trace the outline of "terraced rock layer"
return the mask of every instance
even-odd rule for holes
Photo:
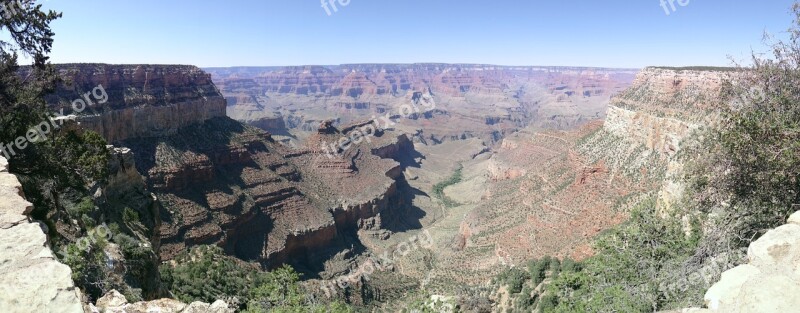
[[[181,129],[175,136],[127,140],[126,145],[138,152],[140,169],[148,178],[148,183],[163,203],[161,237],[161,257],[167,261],[190,246],[202,244],[218,244],[241,259],[258,262],[269,268],[290,262],[312,272],[322,270],[321,264],[344,247],[359,245],[355,232],[359,229],[380,229],[383,225],[381,217],[402,206],[402,202],[389,200],[398,197],[395,178],[390,175],[400,164],[373,155],[370,150],[392,145],[400,139],[383,138],[372,145],[354,147],[341,157],[329,158],[324,152],[307,149],[295,150],[275,142],[269,134],[226,118],[216,118],[203,123]]]
[[[413,140],[427,144],[438,144],[448,141],[478,138],[490,144],[498,141],[504,136],[532,124],[538,126],[552,128],[571,128],[585,124],[589,120],[604,116],[605,106],[609,98],[629,85],[637,70],[619,69],[552,67],[507,67],[487,65],[453,64],[357,64],[333,66],[303,66],[279,68],[207,68],[229,102],[227,112],[230,117],[282,136],[288,127],[290,138],[303,140],[322,120],[333,119],[342,125],[384,115],[408,117],[397,128],[417,136]],[[421,96],[429,97],[436,105],[427,112],[404,112],[403,107],[410,105]]]
[[[53,111],[59,111],[63,109],[65,114],[74,113],[73,102],[79,100],[90,102],[88,107],[81,112],[78,120],[84,128],[96,131],[110,142],[116,142],[132,138],[168,136],[175,133],[180,128],[212,118],[225,116],[226,102],[213,83],[209,74],[193,66],[80,64],[65,64],[57,66],[57,70],[66,83],[59,86],[56,93],[46,99]],[[106,103],[100,103],[102,93],[90,94],[100,85],[108,96]],[[82,108],[78,102],[76,108]]]

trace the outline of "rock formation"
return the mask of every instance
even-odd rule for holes
[[[225,102],[206,72],[190,66],[72,64],[57,66],[66,83],[59,87],[56,94],[47,99],[52,110],[77,113],[77,119],[83,128],[96,131],[110,141],[125,147],[114,150],[115,159],[109,184],[100,194],[106,198],[134,187],[142,194],[154,193],[158,200],[147,205],[137,205],[140,216],[148,220],[147,227],[154,226],[151,242],[164,262],[193,245],[215,244],[243,260],[260,263],[267,269],[290,261],[301,270],[315,273],[324,270],[322,263],[345,247],[360,246],[355,232],[359,230],[376,231],[389,224],[394,211],[405,205],[396,183],[403,178],[398,155],[414,148],[408,137],[390,130],[383,131],[339,154],[330,155],[318,147],[325,143],[330,146],[365,124],[336,129],[332,123],[327,123],[327,130],[312,137],[307,148],[292,149],[279,143],[268,133],[239,123],[225,117]],[[102,85],[107,96],[105,103],[97,103],[82,112],[71,112],[71,101],[95,89]],[[280,128],[281,119],[271,126],[265,119],[258,126]]]
[[[354,147],[341,156],[329,155],[317,148],[294,150],[275,142],[269,134],[226,118],[216,118],[203,124],[181,129],[176,135],[152,139],[145,138],[128,140],[124,144],[139,152],[137,163],[147,178],[148,184],[163,203],[161,235],[161,257],[167,261],[188,247],[201,244],[218,244],[231,254],[248,261],[256,261],[269,268],[288,262],[321,264],[328,253],[342,247],[348,239],[341,235],[357,229],[376,229],[381,227],[380,217],[384,211],[400,207],[402,202],[389,203],[389,199],[398,196],[395,185],[397,162],[373,155],[372,150],[385,151],[381,148],[394,142],[387,136]],[[330,144],[348,134],[334,130],[332,134],[322,134]],[[336,199],[350,199],[345,206]]]
[[[727,74],[717,71],[682,70],[653,68],[647,68],[638,74],[630,88],[611,100],[604,128],[613,134],[630,139],[660,153],[674,155],[678,152],[680,143],[694,130],[713,123],[715,109],[722,101],[719,96],[723,80]]]
[[[73,102],[77,100],[86,100],[90,102],[87,108],[79,116],[79,121],[83,127],[98,132],[111,143],[131,138],[167,136],[173,134],[180,128],[216,117],[225,116],[226,102],[213,83],[209,74],[193,66],[123,65],[93,64],[66,64],[57,66],[60,75],[66,83],[59,86],[56,93],[46,99],[53,111],[64,110],[65,115],[74,112]],[[107,101],[101,104],[95,96],[103,93],[85,95],[94,91],[98,86],[102,86],[107,96]]]
[[[795,295],[800,294],[800,211],[790,217],[787,224],[772,230],[750,244],[747,255],[749,262],[724,272],[720,281],[712,286],[706,293],[704,298],[707,309],[688,309],[674,312],[698,313],[709,312],[717,312],[736,313],[740,312],[759,313],[796,312],[800,306],[800,299]]]
[[[49,245],[44,224],[32,221],[28,215],[33,209],[33,205],[24,199],[21,186],[17,178],[7,172],[7,160],[0,156],[0,244],[0,274],[0,306],[3,312],[57,312],[74,313],[83,312],[80,295],[72,280],[72,273],[69,267],[58,262]]]
[[[629,85],[637,70],[590,68],[546,67],[508,67],[487,65],[419,64],[358,64],[334,66],[304,66],[280,68],[221,68],[207,69],[229,102],[227,110],[230,117],[277,134],[284,130],[274,128],[281,126],[277,119],[283,119],[293,138],[305,138],[321,120],[331,119],[346,124],[385,115],[407,117],[397,127],[410,133],[424,129],[415,140],[431,144],[438,144],[445,141],[479,138],[488,143],[494,143],[504,136],[531,124],[552,128],[572,128],[604,115],[606,105],[609,98]],[[436,107],[426,107],[425,112],[403,112],[403,106],[412,106],[422,97],[430,98]]]
[[[147,312],[172,313],[232,313],[236,311],[223,301],[219,300],[211,304],[200,302],[193,302],[188,305],[179,301],[171,299],[162,299],[150,301],[142,301],[134,303],[128,303],[128,301],[122,294],[114,289],[98,300],[96,304],[88,304],[86,311],[88,313],[143,313]]]
[[[717,119],[717,109],[726,102],[721,97],[723,82],[731,77],[735,72],[724,72],[719,69],[711,70],[695,70],[660,68],[650,68],[643,70],[639,73],[630,88],[611,100],[604,126],[605,131],[634,143],[641,145],[661,156],[668,163],[663,184],[659,192],[658,205],[661,210],[667,211],[672,208],[672,204],[682,196],[684,188],[680,179],[683,172],[683,164],[678,161],[681,149],[696,131],[713,127]]]

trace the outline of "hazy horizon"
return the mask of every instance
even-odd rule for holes
[[[673,12],[668,1],[622,1],[584,2],[504,1],[490,4],[474,1],[443,1],[430,3],[419,0],[403,1],[250,1],[222,5],[210,2],[107,1],[91,0],[76,2],[49,0],[41,2],[44,8],[64,12],[64,17],[54,22],[55,42],[51,56],[54,63],[163,64],[189,64],[201,67],[241,67],[361,64],[409,64],[416,63],[483,64],[503,66],[548,66],[622,68],[636,69],[651,66],[731,66],[729,56],[737,60],[748,60],[750,50],[763,51],[762,36],[765,31],[782,39],[791,20],[789,0],[757,2],[690,1],[684,7],[675,1]]]

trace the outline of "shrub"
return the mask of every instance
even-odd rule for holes
[[[186,302],[200,301],[211,302],[221,299],[238,298],[245,312],[335,312],[352,312],[349,307],[339,302],[313,304],[305,297],[306,293],[299,284],[299,274],[287,266],[267,273],[249,266],[234,258],[225,255],[221,248],[214,246],[198,246],[176,257],[175,266],[165,265],[161,267],[161,275],[164,285],[180,300]]]
[[[139,222],[140,221],[138,212],[126,206],[123,210],[123,221],[128,225],[132,225]]]

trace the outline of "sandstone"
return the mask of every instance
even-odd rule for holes
[[[97,308],[98,312],[109,313],[148,313],[152,312],[167,313],[233,313],[235,310],[231,308],[223,301],[219,300],[211,304],[200,302],[194,302],[188,305],[179,301],[172,299],[161,299],[150,301],[142,301],[134,303],[128,303],[127,299],[116,290],[112,290],[98,300],[96,306],[89,306]]]
[[[717,310],[724,305],[731,305],[740,297],[741,288],[751,279],[762,272],[756,267],[751,265],[742,265],[722,273],[721,281],[712,286],[707,292],[704,297],[707,307],[713,310]]]
[[[49,247],[47,237],[44,231],[44,226],[37,223],[30,222],[27,216],[33,208],[31,204],[23,199],[19,182],[13,175],[3,172],[0,175],[0,274],[0,306],[3,312],[83,312],[78,291],[74,286],[70,268],[58,262]],[[0,156],[0,163],[5,164],[5,160]]]
[[[749,264],[741,265],[723,273],[720,281],[712,286],[706,293],[704,298],[708,308],[714,312],[795,312],[800,306],[800,298],[795,296],[800,293],[800,225],[794,224],[787,224],[772,230],[750,244],[748,251]]]
[[[33,210],[33,205],[29,202],[22,198],[22,188],[20,183],[15,176],[7,173],[0,172],[0,199],[3,199],[0,202],[0,229],[6,229],[19,224],[27,219],[27,215]],[[5,160],[1,158],[0,160]]]
[[[49,107],[54,111],[63,110],[67,113],[71,113],[71,102],[85,93],[94,91],[100,85],[105,91],[106,101],[101,103],[102,99],[92,98],[92,102],[84,112],[77,112],[77,120],[83,128],[92,130],[100,134],[110,143],[138,137],[156,137],[174,134],[178,129],[216,117],[223,117],[226,113],[226,102],[213,83],[209,74],[194,66],[162,65],[120,65],[98,64],[60,64],[56,66],[60,76],[70,83],[59,85],[53,95],[46,97]]]
[[[210,305],[206,303],[198,302],[194,302],[188,305],[181,313],[233,313],[234,309],[229,308],[225,302],[221,300],[217,300],[217,301]]]
[[[98,300],[95,306],[101,310],[105,310],[112,307],[119,307],[124,305],[128,303],[128,302],[124,295],[123,295],[116,290],[112,290]]]
[[[77,292],[72,281],[70,268],[56,261],[54,256],[47,246],[47,239],[39,224],[35,223],[25,223],[14,227],[0,230],[0,270],[3,274],[0,278],[0,307],[4,308],[4,312],[82,312],[82,306]]]
[[[800,225],[800,211],[791,215],[789,219],[788,218],[788,223],[793,224]]]
[[[187,305],[179,301],[171,299],[159,299],[161,300],[156,300],[144,302],[138,302],[126,305],[121,308],[115,310],[114,308],[107,310],[112,312],[115,311],[121,313],[145,313],[149,312],[172,313],[178,313],[183,312]]]
[[[741,290],[735,299],[730,302],[724,302],[719,308],[719,312],[773,313],[784,312],[796,312],[800,306],[800,297],[796,297],[800,292],[800,282],[784,275],[778,274],[762,277],[758,277],[749,281],[741,287]]]
[[[751,244],[748,250],[748,257],[751,264],[765,270],[787,271],[791,272],[800,265],[800,225],[792,224],[788,224],[770,231],[760,238]]]

